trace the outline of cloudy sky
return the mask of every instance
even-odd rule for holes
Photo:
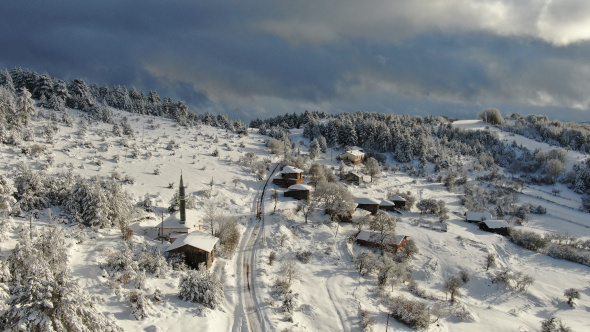
[[[590,121],[590,0],[421,0],[355,1],[339,0],[285,1],[150,1],[43,1],[1,0],[0,5],[0,69],[19,67],[65,79],[82,78],[88,83],[134,86],[144,91],[157,90],[161,95],[184,101],[197,112],[225,113],[245,120],[307,110],[334,112],[363,110],[403,114],[448,115],[460,118],[473,118],[483,109],[496,106],[505,116],[514,112],[543,114],[566,121]]]

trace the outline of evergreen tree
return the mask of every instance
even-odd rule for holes
[[[31,94],[26,88],[22,88],[17,100],[16,110],[18,119],[17,122],[21,125],[28,126],[32,115],[34,112],[34,102],[32,98]]]

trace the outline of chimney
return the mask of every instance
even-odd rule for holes
[[[185,192],[185,188],[183,184],[183,179],[181,173],[179,188],[179,200],[180,218],[180,222],[184,224],[186,221],[186,213]]]

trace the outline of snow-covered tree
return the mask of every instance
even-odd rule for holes
[[[200,303],[208,308],[215,309],[220,306],[223,299],[223,286],[217,275],[208,271],[203,263],[200,265],[198,270],[192,270],[187,273],[187,275],[181,278],[179,286],[179,295],[182,300]]]
[[[451,297],[450,300],[451,304],[455,302],[455,297],[460,297],[461,295],[460,288],[462,287],[462,283],[460,278],[456,276],[449,276],[445,281],[443,285],[443,290],[445,293],[449,293]]]
[[[571,306],[569,307],[574,307],[575,303],[574,302],[575,299],[580,299],[580,291],[574,288],[569,288],[564,291],[564,296],[568,298],[568,299],[567,303]]]
[[[19,125],[28,126],[30,121],[31,117],[35,110],[34,105],[35,104],[30,92],[26,88],[22,88],[20,92],[17,100],[16,109],[17,122]]]
[[[289,286],[296,278],[297,280],[300,276],[300,272],[298,264],[295,259],[287,259],[281,264],[280,268],[279,273],[284,279],[287,283]]]
[[[98,311],[95,305],[97,299],[92,297],[75,282],[65,271],[55,277],[48,280],[35,277],[28,278],[24,284],[15,287],[12,292],[14,296],[9,303],[9,307],[0,314],[0,324],[5,330],[18,331],[121,331],[123,330]]]
[[[329,214],[332,221],[337,216],[344,215],[348,212],[354,210],[355,205],[353,196],[346,188],[336,183],[332,183],[323,181],[318,183],[315,191],[314,192],[314,199],[325,208],[325,213]]]
[[[16,192],[16,188],[12,185],[11,181],[3,175],[0,175],[0,211],[7,215],[12,211],[12,206],[17,202],[12,195]]]
[[[128,294],[128,300],[131,306],[132,313],[137,320],[142,320],[151,316],[155,316],[155,310],[150,299],[146,297],[142,291],[138,290],[131,290]]]
[[[379,175],[381,171],[381,169],[379,163],[375,158],[371,157],[369,158],[368,158],[365,164],[368,173],[371,177],[371,182],[373,182],[373,179]]]

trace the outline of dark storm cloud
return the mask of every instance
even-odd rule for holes
[[[349,111],[364,110],[418,114],[445,114],[472,118],[481,108],[502,106],[504,112],[540,112],[568,120],[589,120],[590,98],[585,87],[590,78],[588,16],[583,13],[588,7],[573,0],[564,1],[557,5],[534,0],[525,2],[482,0],[466,5],[465,1],[436,1],[436,11],[431,0],[350,2],[324,0],[295,2],[189,1],[106,1],[91,3],[76,1],[3,1],[0,5],[0,46],[0,68],[10,68],[18,66],[68,79],[80,77],[91,83],[133,86],[143,90],[157,90],[161,95],[183,100],[197,111],[209,111],[247,119],[303,110]],[[568,25],[560,24],[569,16]]]

